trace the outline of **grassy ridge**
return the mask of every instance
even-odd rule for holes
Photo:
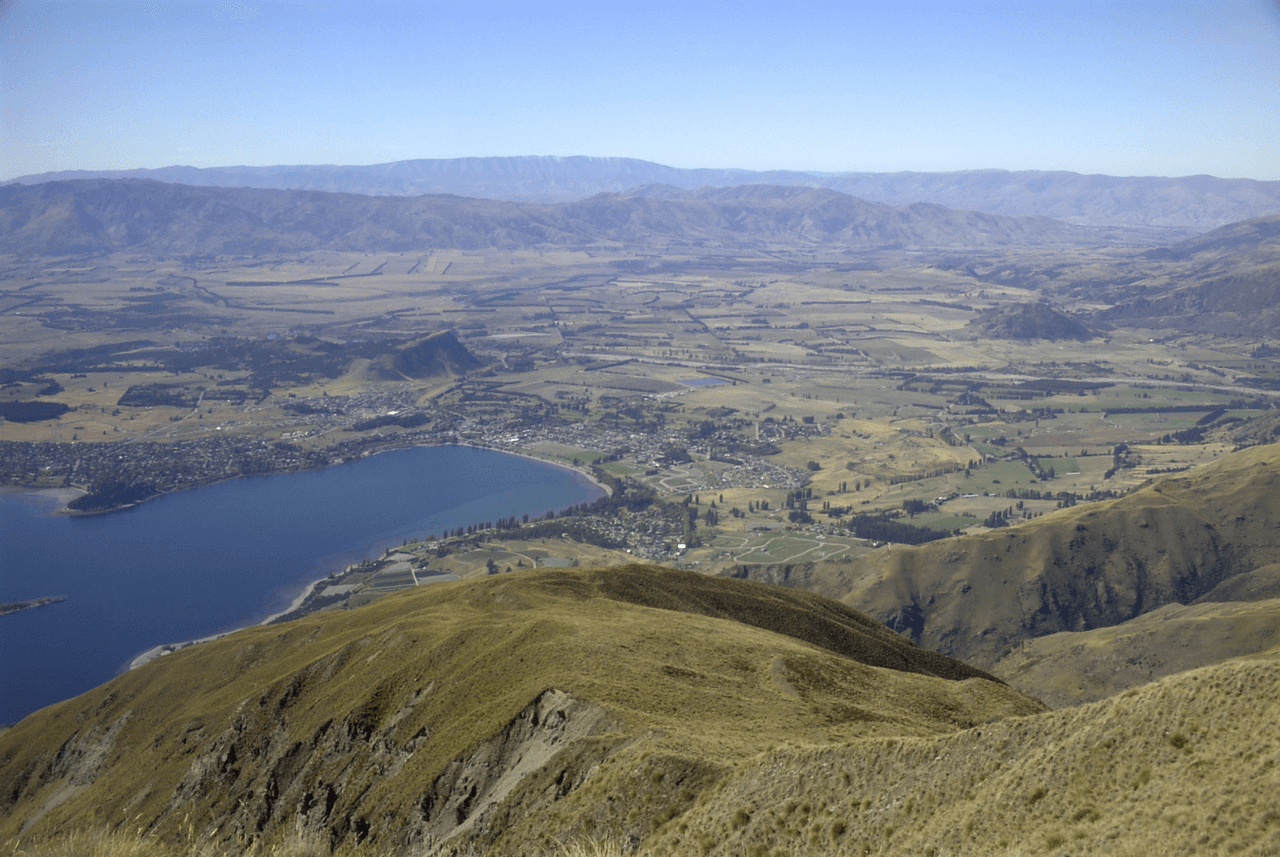
[[[710,799],[650,842],[653,855],[731,855],[796,854],[1073,855],[1273,855],[1280,852],[1280,814],[1273,798],[1280,786],[1280,744],[1272,738],[1280,709],[1280,663],[1235,661],[1165,679],[1107,701],[1031,717],[1009,719],[942,737],[862,740],[828,748],[778,750],[738,768]]]
[[[624,853],[624,841],[653,856],[940,854],[968,857],[1095,854],[1119,857],[1216,857],[1229,854],[1263,857],[1280,853],[1280,815],[1273,799],[1280,785],[1280,745],[1271,737],[1280,709],[1280,663],[1236,660],[1159,681],[1109,700],[1060,711],[1005,719],[935,736],[861,738],[813,746],[790,741],[738,762],[695,797],[682,801],[677,784],[661,780],[660,756],[636,757],[627,777],[578,789],[538,816],[542,835],[510,836],[469,854],[594,857]],[[316,857],[329,853],[327,842],[291,835],[278,845],[218,848],[186,840],[170,845],[152,835],[127,830],[115,833],[25,838],[12,852],[30,857]],[[625,813],[653,816],[652,833],[632,841],[621,835],[570,834],[563,845],[555,835],[569,827],[581,830],[616,803]],[[395,849],[368,842],[363,847],[339,847],[341,857],[433,856],[460,852],[426,846]]]
[[[465,841],[542,842],[544,811],[555,803],[564,835],[595,833],[644,838],[736,764],[784,741],[820,744],[866,736],[933,735],[1004,716],[1043,710],[1037,703],[967,668],[914,648],[846,608],[803,593],[661,569],[635,567],[604,572],[569,570],[532,571],[390,595],[365,608],[248,630],[162,658],[85,695],[37,712],[0,737],[0,836],[96,822],[113,829],[125,820],[166,841],[178,841],[186,824],[202,842],[272,842],[299,826],[337,843],[400,846],[437,841],[461,830]],[[899,662],[907,672],[863,662]]]

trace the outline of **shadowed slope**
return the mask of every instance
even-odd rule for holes
[[[1209,602],[1188,606],[1171,604],[1113,627],[1080,632],[1064,632],[1025,641],[991,668],[1012,685],[1056,707],[1096,701],[1160,678],[1221,661],[1244,656],[1280,660],[1280,598],[1247,602]]]
[[[656,575],[649,569],[634,566],[622,569],[604,569],[567,573],[546,572],[537,583],[560,593],[572,590],[578,598],[604,597],[636,605],[731,620],[795,638],[868,665],[956,680],[993,677],[966,664],[919,647],[869,617],[838,602],[817,595],[757,583],[673,572]]]
[[[1280,561],[1280,445],[1246,448],[1188,473],[1163,478],[1119,500],[1065,509],[1020,526],[942,541],[917,548],[895,548],[876,553],[853,576],[844,602],[907,632],[922,645],[987,668],[1022,640],[1054,633],[1115,625],[1170,603],[1190,603],[1230,578]]]

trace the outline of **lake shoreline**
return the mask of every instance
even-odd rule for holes
[[[0,603],[18,603],[45,596],[68,595],[68,600],[47,610],[22,610],[0,620],[0,646],[8,656],[0,667],[0,722],[15,721],[40,707],[65,699],[184,645],[263,623],[285,621],[332,601],[327,588],[344,570],[418,537],[593,502],[607,492],[599,481],[563,464],[483,446],[455,443],[420,445],[408,440],[391,455],[354,456],[341,467],[314,467],[261,479],[227,479],[202,491],[175,491],[166,501],[144,504],[127,514],[84,517],[58,514],[59,505],[79,493],[67,486],[6,486],[1,490]]]
[[[285,609],[275,613],[262,620],[196,639],[177,643],[167,643],[153,647],[133,658],[122,672],[130,671],[158,658],[198,644],[214,641],[249,628],[264,626],[299,608],[326,577],[321,577],[307,584]]]
[[[586,470],[557,461],[539,457],[530,453],[463,442],[436,442],[420,444],[409,444],[388,447],[353,458],[331,463],[318,467],[295,469],[283,469],[246,476],[242,474],[197,482],[175,489],[159,491],[137,500],[84,510],[71,508],[69,503],[92,495],[86,488],[61,488],[12,485],[0,486],[1,491],[47,493],[58,498],[60,506],[58,514],[83,517],[105,515],[137,507],[159,497],[245,478],[320,471],[389,452],[410,449],[458,446],[489,451],[524,458],[579,474],[605,492],[607,496],[612,496],[612,489]]]
[[[161,657],[191,646],[213,641],[245,629],[268,625],[300,608],[315,591],[330,575],[326,574],[308,582],[283,610],[278,611],[261,620],[193,640],[158,645],[134,657],[122,672],[132,670]],[[383,450],[365,457],[372,457],[388,452],[404,450],[456,446],[514,456],[567,471],[581,477],[604,492],[604,496],[612,496],[612,490],[589,473],[562,463],[541,458],[530,454],[465,443],[447,443],[443,444],[411,445]],[[71,514],[105,514],[116,509],[100,512]],[[351,462],[341,462],[327,467],[335,467]],[[243,477],[236,476],[224,481],[231,481]],[[131,504],[120,508],[128,508],[139,504]],[[48,489],[66,491],[72,489]],[[327,469],[315,468],[311,471]]]

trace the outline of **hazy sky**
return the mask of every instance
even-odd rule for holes
[[[774,2],[479,0],[408,2],[277,2],[0,0],[0,178],[62,169],[120,169],[174,165],[367,164],[406,159],[499,155],[582,155],[635,157],[675,166],[846,171],[1057,169],[1118,175],[1212,175],[1280,180],[1280,0],[1085,0]]]

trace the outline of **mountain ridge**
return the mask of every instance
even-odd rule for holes
[[[989,670],[1021,642],[1055,633],[1114,626],[1172,603],[1189,604],[1232,578],[1280,563],[1280,544],[1274,536],[1280,516],[1280,444],[1249,447],[1183,473],[1156,478],[1139,490],[1117,499],[1063,509],[1027,523],[913,547],[899,546],[877,552],[855,572],[835,565],[827,570],[847,580],[842,601],[910,635],[917,643]],[[825,566],[819,563],[809,576],[822,577]]]
[[[1229,224],[1194,238],[1142,254],[1147,259],[1167,264],[1171,274],[1152,276],[1150,286],[1139,296],[1124,300],[1097,315],[1101,320],[1120,324],[1232,335],[1249,334],[1265,336],[1280,327],[1280,214]]]
[[[282,836],[305,834],[315,853],[468,855],[551,854],[588,839],[656,857],[794,853],[943,853],[956,855],[1096,853],[1263,856],[1280,846],[1280,816],[1267,810],[1280,783],[1280,746],[1259,740],[1280,716],[1280,659],[1237,659],[1170,677],[1104,701],[1053,712],[997,683],[974,677],[955,681],[856,664],[791,637],[672,607],[740,592],[787,603],[786,591],[728,580],[709,587],[693,573],[635,568],[524,572],[391,595],[357,610],[246,631],[176,653],[81,696],[36,713],[0,738],[0,837],[23,831],[22,853],[47,853],[39,847],[88,825],[132,831],[179,853],[279,853]],[[650,593],[642,583],[652,574],[660,584]],[[600,588],[617,573],[615,592]]]
[[[0,186],[0,252],[37,255],[139,251],[185,254],[259,254],[320,249],[386,251],[447,247],[458,249],[505,249],[606,244],[710,245],[746,249],[773,242],[879,249],[1111,243],[1117,236],[1044,218],[1015,218],[923,205],[896,207],[864,201],[832,190],[758,186],[747,192],[684,194],[679,198],[635,197],[611,193],[556,205],[472,199],[454,196],[374,197],[313,191],[191,187],[138,179],[90,179],[42,184]]]
[[[186,823],[209,843],[268,837],[301,825],[336,843],[371,842],[383,847],[449,846],[459,851],[505,842],[500,854],[541,842],[544,813],[574,807],[579,832],[585,817],[639,842],[665,821],[658,805],[685,809],[716,780],[781,737],[813,742],[874,735],[933,735],[1005,716],[1043,711],[1042,705],[962,664],[928,653],[835,601],[761,585],[660,568],[634,566],[595,570],[533,570],[394,593],[357,610],[317,614],[287,624],[252,628],[160,658],[88,693],[34,713],[0,737],[0,836],[65,828],[85,813],[177,837]],[[645,812],[610,815],[606,794],[628,794]],[[867,663],[887,658],[912,671]]]
[[[923,172],[872,173],[700,168],[676,168],[632,158],[519,156],[407,160],[366,166],[294,165],[196,168],[175,166],[153,169],[55,172],[14,177],[10,182],[28,184],[75,178],[147,178],[194,185],[316,190],[381,195],[455,194],[463,196],[534,202],[566,202],[605,192],[625,192],[644,185],[665,184],[685,189],[765,183],[825,187],[850,195],[893,205],[929,202],[955,208],[1013,216],[1045,216],[1081,225],[1144,227],[1200,233],[1228,223],[1280,212],[1280,182],[1198,176],[1173,177],[1088,175],[1065,171],[1014,171],[983,169],[937,173]]]

